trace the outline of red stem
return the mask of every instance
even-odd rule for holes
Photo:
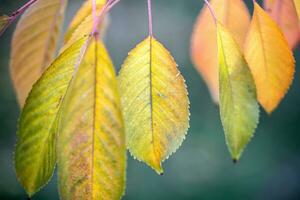
[[[217,18],[215,13],[211,5],[208,1],[209,0],[204,0],[206,5],[207,5],[208,8],[214,20],[215,24],[217,24]]]
[[[152,13],[152,9],[151,0],[147,0],[148,4],[148,20],[149,32],[149,36],[151,36],[152,38],[153,34],[153,22]]]
[[[5,26],[0,33],[0,37],[9,26],[10,25],[14,22],[17,17],[18,17],[23,13],[33,4],[38,0],[30,0],[16,11],[11,14],[11,16],[9,16],[9,21]]]
[[[96,4],[95,0],[93,0],[93,1],[94,23],[92,33],[92,35],[96,36],[99,35],[98,27],[99,25],[102,21],[104,14],[105,14],[111,10],[120,0],[108,0],[107,2],[102,8],[98,16],[97,15],[95,12],[96,12]]]

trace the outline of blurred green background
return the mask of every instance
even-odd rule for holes
[[[165,172],[164,176],[158,176],[147,166],[134,160],[129,155],[128,162],[127,185],[125,200],[165,200],[169,199],[180,200],[230,199],[245,200],[249,199],[268,200],[279,200],[300,199],[300,74],[297,69],[294,82],[288,94],[279,107],[272,115],[268,117],[262,110],[260,123],[255,136],[238,164],[234,165],[231,160],[225,144],[218,108],[211,100],[209,93],[203,81],[193,67],[189,57],[190,39],[193,25],[199,12],[203,5],[203,0],[153,0],[154,32],[156,36],[172,53],[180,67],[180,69],[187,81],[191,103],[191,126],[185,141],[179,150],[164,163]],[[16,128],[19,111],[9,74],[9,57],[11,37],[14,25],[0,38],[0,200],[26,199],[25,193],[16,179],[13,164],[13,155],[16,138]],[[147,15],[146,0],[122,0],[112,11],[110,24],[105,40],[116,67],[119,69],[129,50],[131,49],[147,35]],[[58,199],[56,174],[50,183],[33,198],[37,200],[53,200]],[[25,3],[25,0],[0,0],[0,14],[9,14]],[[69,0],[65,29],[72,16],[81,4],[83,0]],[[300,52],[298,48],[295,53],[298,64],[296,68],[300,68]],[[252,10],[251,0],[246,0],[250,10]]]

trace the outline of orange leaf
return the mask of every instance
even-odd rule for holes
[[[191,51],[192,59],[197,69],[202,76],[209,88],[212,96],[215,102],[219,102],[219,89],[218,70],[217,47],[217,39],[216,28],[212,17],[206,5],[201,12],[195,25],[191,43]],[[242,0],[212,0],[211,4],[214,10],[219,21],[233,34],[234,38],[238,43],[241,47],[243,43],[246,36],[247,30],[250,23],[250,16],[248,10],[246,6]]]
[[[278,105],[284,96],[291,84],[293,79],[295,67],[295,60],[286,40],[282,32],[274,20],[255,2],[253,17],[248,35],[246,40],[245,49],[245,56],[255,80],[257,89],[258,99],[261,104],[268,113],[271,113]]]
[[[275,20],[282,30],[285,36],[288,41],[289,45],[292,49],[296,47],[300,40],[300,29],[299,22],[295,6],[293,0],[264,0],[264,6],[273,19]]]

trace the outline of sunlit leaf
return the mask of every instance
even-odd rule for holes
[[[289,45],[291,48],[295,48],[297,45],[300,39],[300,26],[297,14],[293,0],[264,0],[264,4],[266,9],[269,13],[270,15],[276,22],[279,25],[285,36],[288,41]]]
[[[245,48],[245,56],[254,77],[256,83],[258,99],[260,103],[268,113],[271,113],[278,105],[286,93],[292,82],[295,69],[295,61],[287,42],[280,29],[272,18],[256,3],[255,4],[254,13],[248,36],[247,36]]]
[[[61,103],[63,100],[73,73],[75,66],[79,59],[82,46],[86,39],[87,38],[80,40],[60,55],[45,72],[34,86],[29,95],[20,118],[18,132],[18,138],[15,155],[15,165],[17,176],[22,185],[25,189],[29,196],[31,196],[47,183],[52,176],[56,161],[56,140],[57,128],[61,107]]]
[[[234,161],[238,161],[245,147],[249,142],[254,134],[255,129],[258,123],[259,115],[259,109],[256,97],[256,90],[254,81],[250,70],[242,54],[239,46],[234,39],[234,37],[220,24],[217,25],[218,47],[219,72],[220,82],[220,113],[223,126],[228,147]]]
[[[185,82],[177,68],[174,60],[166,48],[153,37],[148,37],[129,53],[129,55],[122,67],[119,77],[119,84],[125,120],[125,126],[127,146],[134,157],[146,163],[160,174],[163,172],[161,163],[171,155],[180,146],[184,139],[189,125],[189,102]]]
[[[215,102],[219,102],[219,89],[218,82],[219,84],[218,73],[217,44],[216,29],[213,19],[206,5],[201,12],[195,25],[191,43],[191,51],[192,59],[197,69],[200,73],[206,82],[210,90],[212,97]],[[231,31],[235,39],[241,47],[243,45],[246,35],[248,27],[250,23],[250,17],[249,12],[246,6],[242,0],[212,0],[211,4],[218,19],[225,27]]]
[[[4,16],[0,16],[0,37],[1,35],[1,34],[7,26],[9,22],[9,16],[3,15]]]
[[[93,39],[89,45],[87,50],[72,82],[63,105],[61,123],[59,127],[58,148],[58,163],[59,185],[61,197],[65,200],[99,199],[116,200],[120,199],[123,194],[125,186],[125,177],[126,155],[125,137],[123,129],[123,123],[119,97],[117,89],[117,83],[113,66],[109,56],[105,48],[102,43]]]
[[[300,20],[300,1],[298,0],[294,0],[294,5],[295,5],[298,16],[299,22]]]
[[[13,36],[11,52],[11,75],[17,95],[20,106],[23,107],[26,98],[33,85],[38,79],[51,62],[55,53],[59,36],[60,28],[62,24],[64,11],[66,2],[65,0],[39,0],[30,7],[22,16],[17,26]]]
[[[67,48],[80,38],[85,35],[89,35],[92,30],[93,26],[92,3],[92,0],[86,0],[86,1],[81,7],[72,20],[72,21],[65,35],[65,38],[64,45],[63,49]],[[99,14],[103,6],[106,2],[106,0],[96,0],[97,12]],[[100,25],[102,26],[100,30],[101,30],[102,34],[101,35],[103,34],[106,26],[107,21],[104,17],[104,22]]]

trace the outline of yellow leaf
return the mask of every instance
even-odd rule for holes
[[[201,12],[195,25],[192,37],[191,46],[191,53],[193,62],[199,72],[202,76],[208,86],[212,96],[213,100],[217,103],[219,102],[218,70],[217,47],[217,39],[216,28],[212,17],[206,5]],[[246,6],[242,0],[212,0],[211,4],[214,10],[219,21],[228,29],[232,32],[233,36],[240,46],[242,46],[244,42],[249,24],[250,24],[250,17],[249,12]]]
[[[67,48],[71,45],[81,37],[85,35],[87,35],[91,33],[93,26],[92,4],[92,0],[87,0],[81,7],[77,13],[72,20],[70,25],[65,35],[65,38],[63,50]],[[99,14],[103,6],[106,2],[106,0],[96,0],[97,12]],[[101,29],[103,35],[105,28],[107,24],[107,22],[106,18],[103,19],[105,19],[103,23],[101,24],[102,28]]]
[[[246,40],[245,49],[245,56],[253,75],[256,84],[258,99],[260,103],[268,113],[271,113],[278,105],[286,93],[292,82],[295,69],[295,61],[293,55],[283,34],[275,22],[256,2],[255,5],[253,17],[249,32]]]
[[[299,21],[300,19],[300,1],[298,0],[294,0],[294,5],[295,5],[298,16]]]
[[[89,45],[81,63],[79,65],[74,78],[67,93],[66,99],[63,104],[61,123],[59,127],[58,148],[58,163],[59,185],[61,197],[65,200],[79,200],[88,199],[97,200],[101,199],[110,200],[117,200],[121,198],[124,192],[125,184],[126,150],[122,116],[119,97],[117,89],[117,82],[112,62],[105,48],[101,42],[93,39]]]
[[[254,81],[250,70],[243,56],[239,46],[234,39],[231,33],[228,32],[225,27],[218,23],[217,28],[218,42],[220,89],[220,113],[222,122],[224,129],[227,144],[232,157],[234,161],[238,161],[245,147],[249,142],[254,134],[255,129],[258,123],[259,115],[259,109],[256,97],[256,90]]]
[[[51,62],[55,54],[58,38],[59,40],[59,31],[62,25],[63,17],[66,1],[64,0],[39,0],[29,8],[22,16],[17,26],[13,36],[11,55],[11,63],[10,67],[11,71],[11,75],[17,95],[20,106],[23,107],[26,98],[33,85],[38,79]]]
[[[119,84],[125,121],[125,126],[127,146],[134,157],[144,162],[153,168],[159,174],[163,173],[161,163],[177,150],[183,141],[189,125],[189,102],[185,82],[177,68],[177,65],[167,49],[154,38],[151,35],[132,50],[121,69],[119,77]]]
[[[296,47],[299,42],[300,38],[300,29],[299,22],[297,14],[293,0],[264,0],[264,4],[266,9],[275,22],[279,25],[285,36],[288,41],[289,45],[292,49]]]
[[[61,107],[61,103],[63,100],[73,73],[75,66],[79,59],[81,50],[86,38],[83,38],[77,42],[59,56],[45,72],[41,77],[34,85],[28,97],[20,117],[17,135],[18,135],[18,139],[16,147],[15,158],[15,165],[17,176],[22,185],[30,197],[49,181],[53,173],[56,161],[56,140],[57,128]]]
[[[3,30],[4,32],[9,22],[9,16],[3,15],[4,16],[0,16],[0,37],[2,32],[3,34]]]

